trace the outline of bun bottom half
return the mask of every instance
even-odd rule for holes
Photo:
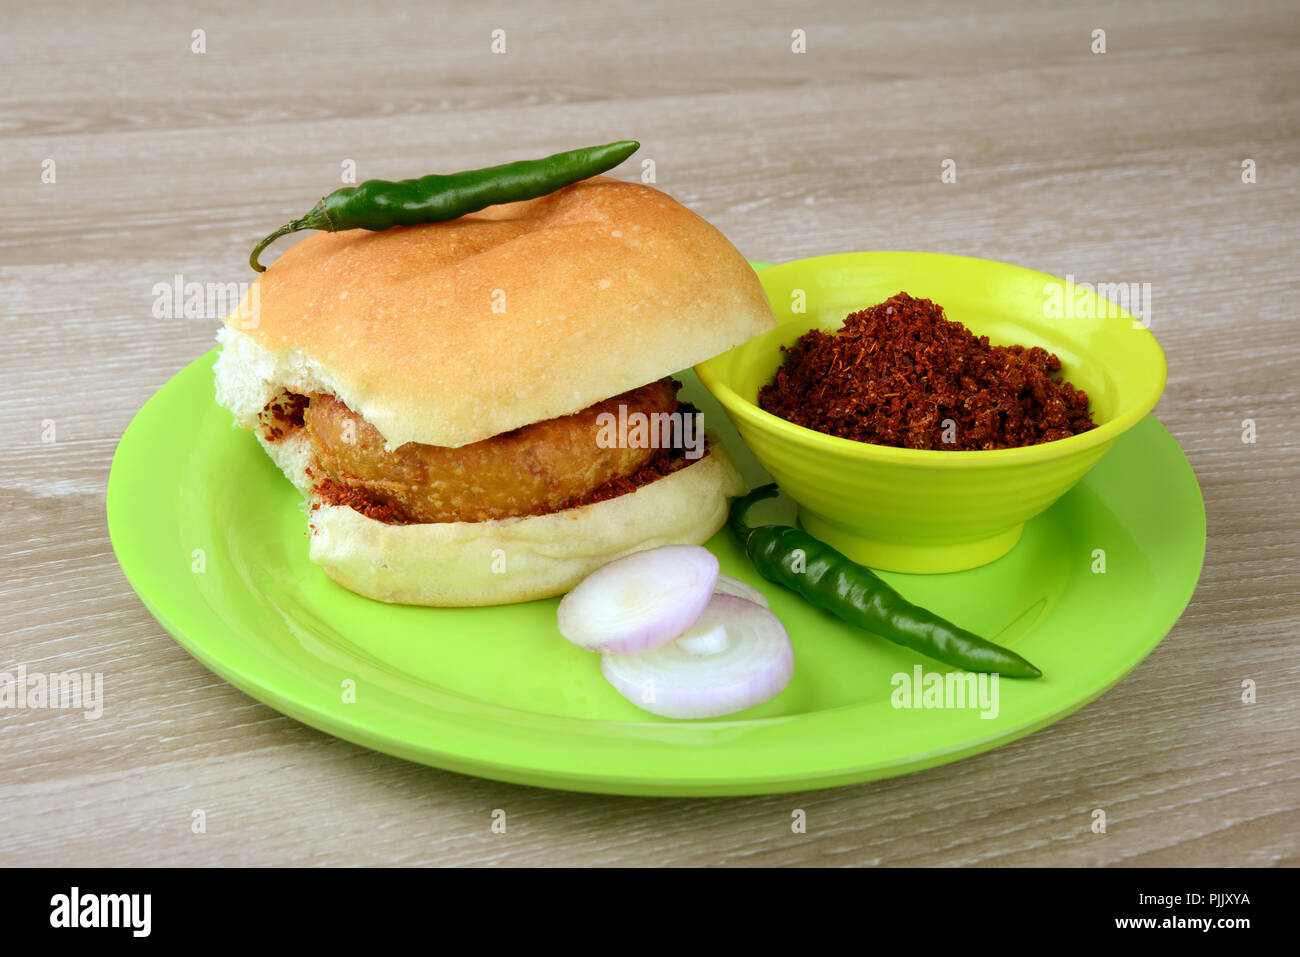
[[[312,500],[309,557],[336,582],[354,592],[383,602],[446,607],[509,604],[562,595],[600,566],[628,554],[669,544],[704,544],[727,522],[730,498],[744,493],[745,486],[722,442],[710,432],[707,456],[639,488],[609,500],[549,514],[487,521],[394,525],[373,520],[346,506],[316,503],[304,470],[310,455],[305,441],[294,435],[274,444],[259,440],[286,476]]]

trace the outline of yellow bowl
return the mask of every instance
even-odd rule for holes
[[[910,252],[860,252],[817,257],[771,267],[758,273],[779,321],[775,329],[695,367],[698,376],[719,402],[754,455],[799,507],[799,520],[806,530],[862,564],[893,571],[935,574],[972,568],[998,559],[1017,544],[1025,522],[1046,509],[1076,484],[1124,432],[1141,420],[1157,403],[1166,382],[1166,358],[1152,333],[1128,312],[1088,287],[1008,264],[957,256]],[[873,445],[826,435],[791,423],[760,409],[756,397],[783,359],[782,349],[810,329],[838,330],[847,314],[878,303],[901,291],[937,302],[950,317],[996,344],[1038,345],[1061,357],[1063,377],[1088,394],[1097,428],[1070,438],[1023,448],[982,451],[913,450]]]

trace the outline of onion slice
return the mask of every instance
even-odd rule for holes
[[[743,580],[724,574],[720,573],[714,588],[715,594],[725,594],[751,601],[766,609],[770,609],[770,603],[764,594],[754,586]]]
[[[695,622],[710,601],[718,575],[718,559],[701,545],[674,545],[638,552],[605,565],[588,576],[561,600],[556,614],[559,631],[568,640],[586,650],[626,655],[647,651],[673,640]]]
[[[680,719],[716,717],[743,710],[774,697],[787,686],[793,675],[794,655],[790,637],[777,617],[754,602],[731,595],[715,594],[699,618],[676,640],[640,654],[628,655],[605,654],[602,658],[602,673],[620,694],[644,710],[667,717]]]

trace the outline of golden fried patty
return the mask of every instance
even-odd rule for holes
[[[619,414],[619,405],[626,405],[626,415],[670,413],[677,409],[676,382],[664,379],[603,401],[574,414],[536,423],[459,448],[407,443],[389,452],[382,437],[374,427],[331,395],[312,395],[302,415],[322,479],[341,484],[373,500],[391,505],[413,522],[481,521],[553,511],[585,496],[610,482],[637,472],[657,453],[653,448],[602,448],[597,441],[601,413]]]

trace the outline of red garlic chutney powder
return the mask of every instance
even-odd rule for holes
[[[830,435],[884,446],[941,450],[986,450],[1027,446],[1062,439],[1094,428],[1087,393],[1051,376],[1062,368],[1058,357],[1039,347],[990,345],[987,335],[977,337],[959,322],[947,320],[940,305],[901,292],[885,302],[847,316],[841,329],[832,335],[815,329],[801,336],[792,347],[784,347],[785,360],[759,394],[759,407],[788,421]]]

